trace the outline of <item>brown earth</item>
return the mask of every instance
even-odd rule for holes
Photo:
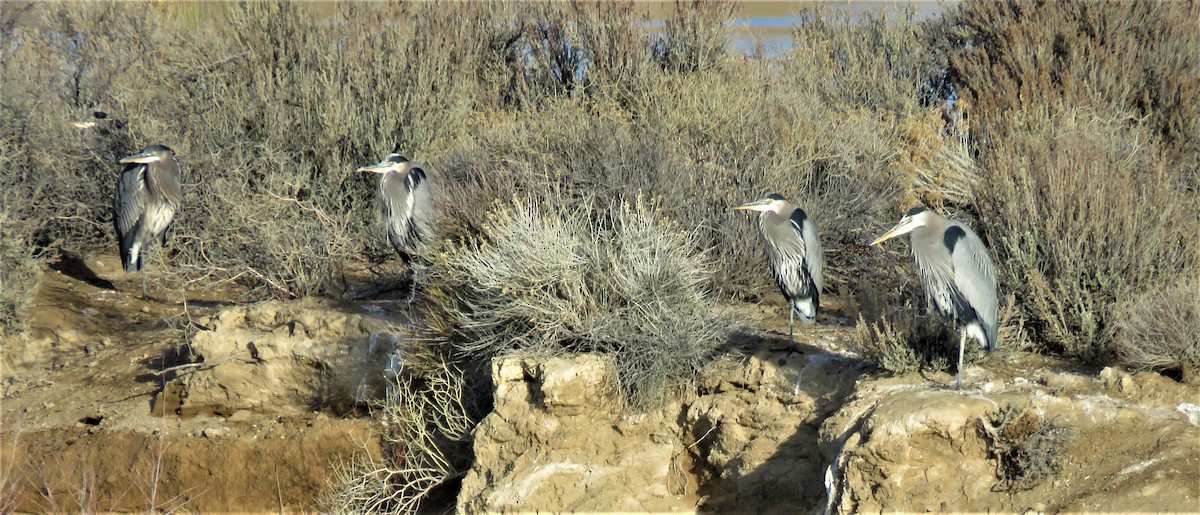
[[[1003,350],[966,369],[964,392],[953,390],[953,376],[942,372],[883,378],[844,348],[851,314],[831,298],[832,316],[798,332],[802,353],[784,354],[787,320],[782,305],[731,305],[753,328],[742,334],[741,353],[725,358],[699,382],[696,393],[650,413],[626,413],[612,400],[609,363],[597,355],[539,361],[506,357],[493,363],[494,409],[475,431],[475,462],[463,481],[456,508],[461,512],[524,511],[1029,511],[1200,512],[1200,389],[1155,374],[1079,368],[1050,358]],[[399,301],[317,301],[240,303],[237,288],[174,284],[151,271],[151,301],[140,300],[140,277],[121,273],[116,257],[99,254],[85,258],[68,256],[43,272],[29,335],[4,341],[0,365],[0,512],[185,510],[208,511],[314,511],[338,467],[359,456],[380,456],[380,426],[365,409],[382,391],[382,372],[393,342],[406,335],[411,306]],[[1055,457],[1058,471],[1029,481],[1003,473],[1003,451],[1017,449],[1027,463]]]

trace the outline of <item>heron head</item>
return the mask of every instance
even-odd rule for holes
[[[930,225],[931,219],[935,214],[922,205],[909,209],[896,225],[889,231],[872,242],[871,245],[878,245],[888,240],[908,233],[920,227]]]
[[[173,156],[173,150],[163,145],[157,144],[153,144],[144,148],[141,153],[126,157],[120,160],[119,163],[124,164],[129,164],[136,163],[145,164],[156,163]]]
[[[383,174],[392,171],[401,171],[409,164],[409,160],[405,157],[397,153],[393,153],[388,155],[380,162],[376,164],[358,168],[357,172],[370,172]]]
[[[771,193],[757,200],[732,208],[735,210],[748,210],[762,212],[773,212],[777,214],[782,214],[789,210],[790,204],[784,197],[776,193]]]

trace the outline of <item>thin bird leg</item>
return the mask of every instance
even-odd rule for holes
[[[142,300],[144,301],[148,299],[147,290],[147,280],[146,276],[150,260],[151,253],[146,249],[142,249],[142,256],[144,260],[142,268],[139,272],[142,280]]]
[[[964,349],[967,336],[967,332],[964,330],[960,332],[961,336],[960,338],[959,353],[957,375],[956,386],[958,390],[962,390],[962,382],[961,378],[962,374],[964,355]]]
[[[410,290],[407,303],[412,304],[416,299],[416,294],[419,282],[424,282],[425,277],[425,268],[423,265],[414,267],[411,261],[409,265],[411,271]]]
[[[797,351],[794,342],[794,325],[793,327],[795,311],[789,306],[789,337],[788,356],[790,356]]]

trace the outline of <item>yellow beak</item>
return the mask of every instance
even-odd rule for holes
[[[141,153],[136,155],[126,157],[118,161],[121,164],[128,164],[135,163],[146,164],[156,162],[160,160],[160,158],[153,154],[145,153]]]
[[[915,228],[911,218],[904,218],[899,223],[886,233],[875,240],[869,245],[873,246],[878,245],[888,240],[907,233]]]
[[[764,211],[768,210],[767,202],[762,200],[758,200],[739,206],[733,208],[733,210],[745,210],[760,211]]]

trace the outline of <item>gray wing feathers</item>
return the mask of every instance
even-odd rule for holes
[[[821,245],[815,226],[810,219],[807,219],[800,230],[806,247],[806,258],[809,272],[818,292],[822,291],[823,285],[823,253]]]
[[[919,274],[925,287],[927,297],[940,313],[952,319],[957,318],[963,299],[959,293],[955,276],[954,265],[949,254],[942,245],[940,238],[936,240],[927,240],[915,231],[911,240],[914,261]]]
[[[412,168],[407,173],[389,172],[380,179],[378,194],[381,211],[388,234],[389,240],[399,253],[406,254],[417,252],[417,246],[426,238],[433,221],[432,186],[421,168]]]
[[[955,248],[952,256],[954,279],[963,298],[973,308],[987,335],[989,345],[994,348],[997,344],[998,300],[994,265],[980,238],[970,228],[966,228],[966,235]]]
[[[760,226],[765,251],[772,272],[781,291],[792,303],[795,310],[798,301],[809,299],[814,310],[817,308],[822,280],[823,259],[819,241],[816,236],[815,226],[807,219],[799,223],[794,219],[779,217],[768,214],[761,217]],[[815,315],[815,311],[809,314]]]
[[[177,209],[182,206],[183,194],[180,183],[181,168],[176,160],[170,159],[158,164],[161,168],[160,173],[155,174],[155,185],[168,202]]]
[[[126,235],[132,235],[137,224],[144,210],[148,193],[146,189],[144,178],[146,170],[146,165],[138,165],[126,169],[122,174],[118,182],[116,195],[114,199],[114,218],[119,237],[123,242]],[[122,251],[128,251],[127,246]]]
[[[397,251],[403,253],[408,246],[409,225],[410,219],[409,215],[408,192],[403,175],[395,172],[388,172],[381,177],[378,190],[378,198],[382,216],[390,242]]]

